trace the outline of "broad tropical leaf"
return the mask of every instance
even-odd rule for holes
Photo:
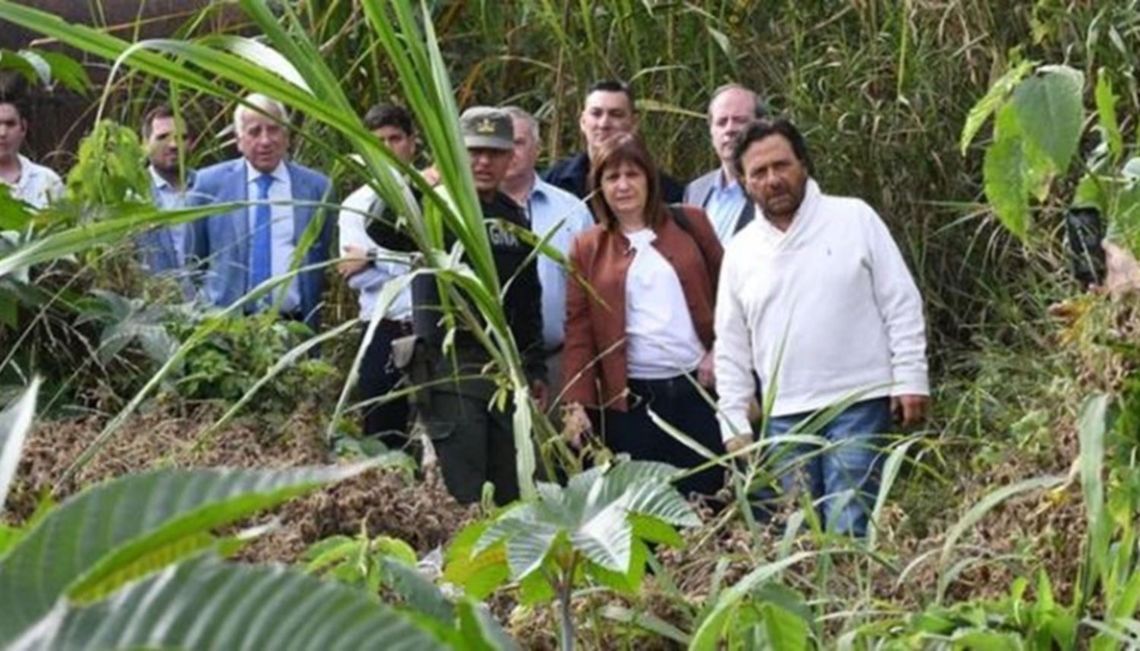
[[[1011,104],[1016,109],[1018,121],[1027,140],[1044,153],[1053,164],[1055,172],[1063,174],[1068,168],[1080,140],[1084,118],[1083,97],[1084,73],[1066,66],[1042,66],[1035,75],[1021,82],[1013,93]]]
[[[39,522],[0,563],[0,642],[10,641],[47,613],[55,603],[75,586],[83,586],[84,591],[100,592],[100,584],[121,577],[120,570],[160,549],[169,549],[178,541],[191,538],[302,493],[321,484],[350,477],[372,466],[371,462],[342,467],[281,470],[162,470],[120,478],[86,491],[70,499]]]
[[[86,607],[59,601],[44,622],[11,645],[10,649],[110,649],[133,648],[233,649],[246,648],[281,649],[443,649],[447,647],[396,610],[377,601],[365,593],[334,582],[324,582],[284,567],[262,567],[227,564],[208,557],[177,565],[124,588],[106,600]]]

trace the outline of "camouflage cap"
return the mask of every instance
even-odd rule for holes
[[[460,117],[460,124],[465,146],[469,148],[481,148],[507,150],[513,150],[513,126],[511,118],[507,112],[497,108],[485,106],[475,106],[464,111]]]

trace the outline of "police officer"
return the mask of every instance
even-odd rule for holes
[[[485,367],[491,358],[479,340],[458,321],[453,351],[439,352],[444,339],[437,283],[433,276],[420,275],[413,284],[416,334],[428,350],[431,383],[418,408],[417,420],[426,431],[439,458],[446,487],[461,504],[480,500],[484,481],[493,483],[495,501],[502,505],[519,497],[512,418],[513,404],[502,407],[490,403],[498,385],[487,377]],[[470,157],[471,169],[500,284],[510,281],[503,303],[508,325],[520,351],[533,394],[541,406],[545,405],[546,393],[542,332],[541,291],[531,246],[517,233],[529,229],[523,208],[499,190],[513,156],[513,126],[509,113],[492,107],[471,107],[460,116],[461,130]]]

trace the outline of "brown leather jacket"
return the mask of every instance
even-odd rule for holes
[[[608,230],[603,226],[597,225],[577,235],[571,247],[568,259],[574,276],[567,285],[567,314],[565,328],[563,377],[565,389],[563,403],[578,402],[586,406],[615,408],[624,412],[628,407],[626,397],[627,383],[625,298],[627,274],[633,257],[629,241],[618,229]],[[680,226],[670,213],[658,227],[653,245],[675,269],[681,284],[696,333],[706,349],[711,350],[713,343],[714,303],[723,250],[705,212],[693,206],[682,206],[689,223],[688,231]]]

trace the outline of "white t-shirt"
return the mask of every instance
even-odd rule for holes
[[[626,281],[626,296],[627,372],[631,379],[667,379],[694,371],[705,352],[693,325],[680,281],[674,268],[651,243],[657,238],[651,229],[644,229],[626,234],[634,251],[634,258],[630,266]]]

